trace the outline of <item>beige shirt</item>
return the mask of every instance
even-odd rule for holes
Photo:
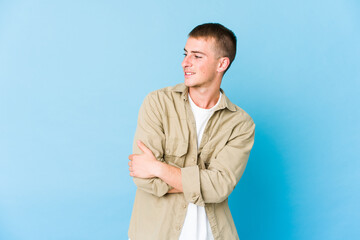
[[[145,179],[133,178],[137,188],[128,235],[133,240],[167,240],[178,239],[185,219],[188,203],[204,206],[208,217],[213,235],[216,240],[221,239],[227,240],[239,239],[228,205],[228,197],[242,176],[254,141],[255,124],[249,115],[239,107],[230,102],[221,88],[223,95],[213,114],[206,125],[199,148],[197,146],[197,137],[195,121],[188,99],[188,88],[182,83],[172,87],[164,88],[150,93],[146,97],[139,111],[138,122],[133,145],[133,153],[138,154],[142,153],[135,142],[140,139],[153,153],[158,160],[180,168],[182,177],[183,193],[167,193],[172,187],[158,178]]]

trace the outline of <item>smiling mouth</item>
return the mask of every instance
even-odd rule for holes
[[[195,74],[196,73],[189,72],[185,72],[185,76],[190,76]]]

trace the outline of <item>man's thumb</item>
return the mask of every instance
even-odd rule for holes
[[[149,153],[150,150],[146,147],[144,143],[139,140],[137,140],[137,144],[140,149],[145,153]]]

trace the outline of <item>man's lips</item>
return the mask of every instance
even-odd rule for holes
[[[193,72],[184,72],[185,77],[186,76],[190,76],[196,74]]]

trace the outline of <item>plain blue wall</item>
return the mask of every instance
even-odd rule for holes
[[[224,79],[222,87],[231,100],[249,113],[257,124],[255,143],[245,174],[230,197],[230,206],[241,239],[261,240],[268,239],[360,239],[360,206],[360,149],[359,98],[360,90],[360,4],[357,0],[319,1],[297,1],[275,0],[269,1],[116,1],[0,1],[0,240],[73,240],[126,239],[129,220],[136,188],[128,175],[127,158],[131,151],[138,110],[147,92],[183,81],[181,63],[187,34],[194,26],[206,22],[220,22],[234,31],[238,38],[238,56]]]

